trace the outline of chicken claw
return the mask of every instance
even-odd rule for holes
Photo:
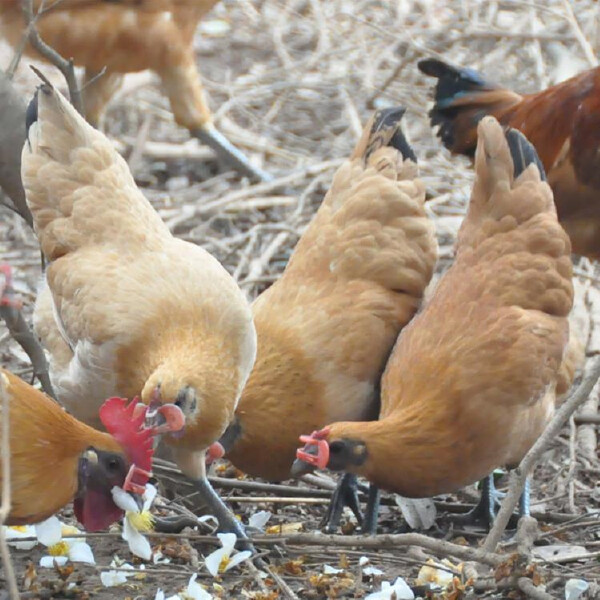
[[[324,532],[330,534],[335,533],[338,529],[342,514],[343,508],[347,506],[353,513],[361,526],[360,533],[372,536],[376,533],[380,499],[380,493],[378,488],[371,483],[369,487],[366,510],[364,516],[361,510],[358,496],[359,486],[356,475],[346,472],[339,481],[338,485],[333,494],[326,514],[321,522],[321,527]]]
[[[220,132],[216,129],[212,123],[208,123],[204,127],[192,130],[191,133],[204,144],[213,149],[219,158],[236,170],[249,178],[263,182],[271,181],[273,178],[270,174],[252,165],[247,157],[236,147]]]
[[[452,522],[467,525],[471,525],[482,526],[489,530],[492,526],[502,499],[505,495],[496,489],[492,473],[481,481],[481,495],[478,504],[470,511],[464,514],[457,515],[453,515],[448,519]],[[530,483],[528,478],[519,500],[518,518],[530,515]],[[509,527],[516,528],[515,514],[509,522]]]

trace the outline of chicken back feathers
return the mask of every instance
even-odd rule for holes
[[[119,423],[112,427],[113,435],[95,430],[66,413],[57,403],[6,370],[0,368],[0,376],[9,401],[10,450],[11,458],[11,509],[7,524],[18,525],[41,522],[52,515],[75,498],[77,517],[88,530],[104,529],[124,514],[114,503],[110,491],[113,485],[122,486],[133,460],[146,471],[150,471],[152,452],[151,432],[140,431],[141,420],[132,419],[131,410],[123,412],[120,398],[113,398],[102,408],[114,413],[116,408]],[[98,462],[81,466],[90,450]],[[105,460],[106,465],[113,464],[112,469],[97,475]],[[147,478],[137,480],[143,486]],[[2,420],[2,408],[0,404],[0,424]],[[0,464],[0,484],[2,479],[2,469]],[[116,402],[118,406],[108,406]]]
[[[548,175],[548,181],[552,188],[560,222],[570,236],[574,252],[594,258],[600,258],[600,160],[596,151],[600,143],[600,68],[594,68],[538,93],[521,95],[486,81],[474,70],[457,68],[436,59],[419,61],[419,69],[424,73],[438,79],[435,91],[435,104],[430,113],[432,126],[439,125],[438,134],[445,146],[454,153],[473,155],[477,139],[476,128],[478,121],[487,114],[495,116],[501,124],[520,130],[535,147]]]
[[[91,127],[56,90],[45,84],[38,90],[37,109],[23,150],[22,174],[25,190],[43,252],[50,262],[34,315],[35,328],[51,354],[51,377],[59,398],[76,417],[96,426],[98,409],[105,398],[114,395],[132,397],[141,393],[144,402],[177,403],[186,415],[186,433],[179,439],[168,438],[175,445],[199,452],[219,437],[233,416],[234,409],[255,358],[256,339],[250,308],[238,286],[218,261],[200,247],[174,238],[135,184],[128,167],[103,134]],[[187,474],[196,467],[186,466]]]
[[[532,147],[520,133],[512,129],[505,135],[495,118],[485,117],[478,125],[479,140],[475,160],[476,178],[467,215],[459,233],[456,259],[439,284],[427,305],[401,333],[382,378],[382,403],[380,420],[372,423],[336,423],[314,435],[306,450],[314,449],[319,438],[327,440],[329,468],[345,469],[363,475],[379,486],[409,497],[425,497],[452,492],[489,474],[496,466],[517,464],[544,429],[553,412],[559,370],[568,339],[568,314],[572,305],[573,294],[569,239],[558,223],[550,189]]]
[[[370,121],[351,158],[340,167],[320,208],[300,240],[281,278],[254,302],[253,311],[258,337],[257,361],[236,412],[236,422],[228,432],[238,437],[227,457],[238,467],[246,472],[272,480],[289,478],[299,434],[338,419],[366,420],[377,417],[380,376],[398,332],[414,315],[432,274],[437,255],[437,246],[433,227],[424,210],[425,189],[418,177],[416,160],[400,129],[403,108],[378,112]]]

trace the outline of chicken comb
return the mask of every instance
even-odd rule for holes
[[[106,429],[123,447],[132,465],[131,469],[126,482],[133,491],[137,491],[147,483],[151,475],[152,459],[154,452],[152,439],[155,432],[153,429],[143,427],[147,409],[144,405],[143,410],[138,410],[139,397],[134,398],[129,404],[126,398],[113,397],[106,400],[100,409],[99,414],[101,420]]]

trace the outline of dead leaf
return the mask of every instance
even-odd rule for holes
[[[276,525],[271,526],[266,529],[266,533],[271,535],[276,534],[281,534],[296,533],[302,531],[304,524],[301,522],[297,522],[295,523],[284,523]]]

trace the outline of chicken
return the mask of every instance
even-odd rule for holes
[[[50,376],[58,397],[72,414],[88,424],[97,425],[96,414],[103,399],[113,395],[132,397],[139,394],[152,411],[162,403],[174,403],[182,409],[186,419],[185,432],[178,437],[165,436],[164,441],[172,447],[174,458],[184,474],[196,480],[201,493],[223,528],[241,533],[241,527],[206,481],[204,450],[222,434],[231,418],[256,356],[256,336],[249,304],[231,276],[214,257],[196,245],[175,238],[136,186],[126,163],[102,134],[89,125],[58,91],[45,82],[28,110],[30,126],[22,157],[22,176],[27,200],[44,256],[49,262],[34,313],[34,327],[50,354]]]
[[[568,369],[560,369],[569,337],[568,316],[573,300],[571,249],[568,237],[558,222],[551,191],[534,148],[521,133],[511,128],[507,133],[493,117],[485,117],[479,122],[475,168],[476,176],[468,211],[458,235],[456,258],[421,311],[401,333],[382,377],[382,405],[378,422],[336,422],[302,439],[307,444],[298,450],[295,473],[314,467],[348,471],[365,477],[376,485],[408,497],[427,497],[453,492],[484,477],[500,466],[515,467],[534,443],[554,413],[557,382]],[[528,509],[525,497],[521,508]]]
[[[520,130],[535,147],[547,173],[549,183],[553,190],[559,220],[571,238],[573,252],[594,259],[600,258],[600,161],[596,150],[600,141],[600,67],[594,68],[538,93],[521,95],[488,82],[473,70],[456,68],[436,59],[428,59],[418,63],[419,69],[424,73],[438,79],[435,91],[435,104],[430,113],[432,126],[440,125],[438,134],[446,147],[453,152],[472,156],[475,149],[477,122],[486,114],[493,115],[504,125]]]
[[[267,180],[270,176],[253,166],[238,148],[233,146],[214,126],[196,65],[193,42],[198,23],[219,0],[63,0],[46,5],[36,21],[36,27],[42,39],[62,56],[73,59],[75,65],[85,67],[84,89],[85,111],[90,123],[98,125],[108,102],[120,85],[124,74],[149,69],[156,72],[169,99],[176,122],[214,150],[222,158],[243,174],[255,178]],[[24,30],[24,20],[20,0],[3,0],[0,4],[0,35],[16,48],[20,45]],[[39,10],[43,0],[34,0],[34,10]],[[26,51],[34,53],[28,45]]]
[[[146,411],[135,411],[136,403],[115,397],[106,401],[100,409],[101,418],[109,433],[98,431],[75,419],[44,394],[0,367],[0,386],[8,396],[8,407],[10,456],[11,508],[6,525],[21,525],[42,522],[73,500],[76,517],[88,531],[103,530],[123,516],[122,510],[114,503],[111,491],[114,486],[122,487],[127,491],[140,493],[151,474],[152,454],[152,437],[159,431],[141,428]],[[183,426],[183,416],[177,407],[171,406],[168,412],[168,422],[161,431],[177,430]],[[0,403],[0,426],[4,417],[3,408]],[[0,464],[0,484],[3,475]]]
[[[379,379],[398,333],[416,313],[437,259],[437,245],[434,229],[424,210],[425,188],[418,175],[415,155],[402,134],[400,122],[405,109],[395,108],[377,112],[367,125],[351,157],[338,170],[329,191],[312,222],[302,236],[281,278],[252,304],[258,339],[257,361],[242,395],[235,420],[221,440],[230,461],[246,473],[272,480],[288,480],[299,436],[304,431],[319,428],[334,420],[369,420],[377,417],[379,406]],[[335,528],[335,517],[328,528]]]

